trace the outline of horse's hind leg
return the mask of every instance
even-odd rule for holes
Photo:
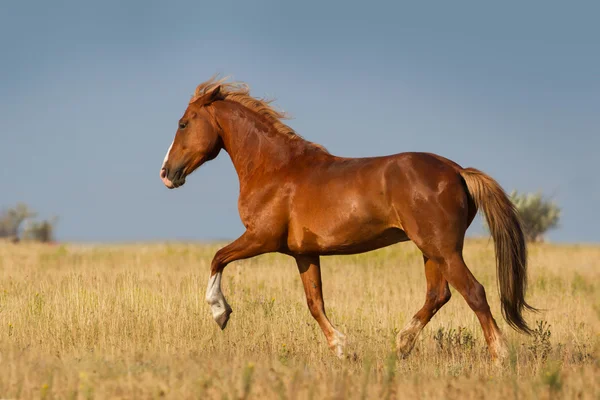
[[[397,349],[401,357],[407,357],[413,348],[418,336],[421,331],[441,307],[448,302],[451,296],[447,281],[443,276],[436,262],[424,256],[425,266],[425,273],[427,281],[427,290],[425,302],[422,308],[415,314],[411,320],[397,336]]]
[[[492,315],[488,304],[484,287],[477,281],[464,262],[462,254],[456,251],[443,257],[443,260],[440,264],[440,268],[443,275],[447,280],[465,299],[480,321],[489,350],[493,359],[500,359],[505,358],[508,354],[507,346],[495,320]]]
[[[305,292],[308,306],[310,312],[321,328],[327,339],[330,348],[335,352],[338,357],[342,358],[346,339],[343,334],[337,331],[326,316],[322,292],[320,261],[318,256],[297,256],[296,260]]]

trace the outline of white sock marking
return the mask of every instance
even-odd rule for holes
[[[418,319],[414,318],[400,331],[397,337],[397,342],[396,342],[398,351],[402,352],[402,353],[407,355],[412,349],[416,341],[418,335],[423,327],[422,323]]]
[[[333,338],[329,343],[330,348],[333,350],[338,358],[343,358],[344,352],[344,348],[346,344],[346,336],[340,332],[338,330],[334,329],[334,336]]]
[[[227,305],[225,298],[221,290],[221,281],[222,273],[218,272],[209,278],[206,295],[206,299],[207,303],[211,306],[212,314],[215,319],[226,311]]]

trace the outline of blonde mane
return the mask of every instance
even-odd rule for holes
[[[218,99],[232,101],[237,103],[260,115],[268,121],[275,129],[278,133],[289,136],[292,139],[296,139],[301,140],[326,152],[328,151],[322,146],[308,141],[298,134],[290,127],[282,122],[282,120],[291,118],[285,112],[277,110],[270,104],[275,100],[273,99],[255,98],[250,95],[250,88],[245,82],[226,82],[227,78],[218,79],[215,75],[212,78],[198,85],[190,101],[190,104],[209,94],[218,87],[220,87],[219,95]]]

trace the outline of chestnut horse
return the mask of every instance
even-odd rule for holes
[[[175,137],[165,156],[160,173],[163,183],[169,188],[182,187],[187,176],[204,163],[216,157],[222,148],[229,154],[239,178],[240,190],[238,205],[240,216],[246,230],[239,238],[217,252],[212,261],[206,296],[216,323],[224,330],[232,311],[221,290],[222,270],[231,262],[270,252],[278,252],[294,257],[299,270],[310,312],[323,331],[330,347],[339,357],[343,356],[345,336],[332,325],[325,312],[321,283],[320,256],[362,253],[408,240],[413,241],[423,254],[427,288],[424,305],[397,336],[397,350],[404,357],[411,351],[420,332],[434,315],[451,298],[449,283],[461,294],[479,319],[492,359],[503,358],[507,353],[507,346],[491,313],[484,288],[467,268],[462,254],[465,232],[480,208],[484,212],[495,244],[497,271],[503,316],[509,325],[521,332],[531,333],[522,315],[524,309],[534,310],[524,299],[526,288],[526,245],[517,211],[498,183],[483,172],[472,168],[463,168],[456,163],[435,154],[411,152],[373,158],[346,158],[334,156],[321,146],[305,140],[281,121],[286,116],[271,107],[268,101],[251,97],[245,84],[212,79],[199,85],[179,123]]]

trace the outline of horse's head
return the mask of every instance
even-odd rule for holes
[[[223,146],[218,125],[214,117],[210,104],[220,97],[220,85],[217,85],[203,92],[201,96],[196,95],[191,101],[179,122],[175,137],[165,156],[160,173],[161,179],[166,186],[171,189],[179,187],[183,185],[187,176],[205,162],[215,158]]]

